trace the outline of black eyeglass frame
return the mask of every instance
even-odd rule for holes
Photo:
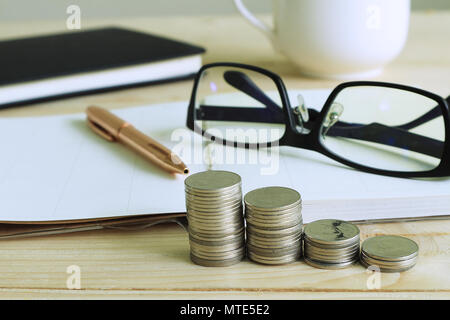
[[[190,129],[196,132],[201,132],[202,136],[217,143],[225,145],[234,145],[235,147],[252,148],[269,147],[275,142],[281,146],[289,146],[316,151],[338,162],[361,171],[381,175],[405,178],[415,178],[442,177],[450,175],[450,144],[449,140],[450,132],[450,116],[449,107],[445,99],[440,96],[422,89],[399,84],[383,82],[369,81],[354,81],[341,83],[331,92],[321,110],[315,119],[310,131],[306,134],[298,132],[296,128],[296,116],[290,103],[285,85],[280,76],[268,70],[250,65],[235,63],[212,63],[203,66],[195,76],[193,88],[188,108],[188,112],[186,125]],[[442,156],[440,162],[437,167],[431,170],[414,172],[412,171],[402,171],[384,170],[362,165],[339,156],[327,149],[321,142],[320,136],[323,123],[337,95],[344,89],[352,86],[371,86],[392,88],[411,92],[422,95],[436,101],[442,112],[445,128],[445,139]],[[201,77],[205,70],[214,67],[230,67],[246,69],[260,73],[268,77],[274,81],[279,92],[282,104],[282,109],[284,116],[285,131],[282,137],[278,140],[264,144],[258,143],[240,143],[233,141],[229,141],[209,134],[195,123],[196,101],[195,102],[198,87]]]

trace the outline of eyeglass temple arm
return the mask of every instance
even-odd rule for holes
[[[281,108],[274,112],[266,108],[254,107],[236,107],[220,106],[200,105],[196,112],[196,119],[200,120],[217,121],[228,121],[247,122],[270,123],[276,123],[280,124],[284,123],[284,116]]]
[[[201,119],[213,121],[241,121],[269,123],[284,123],[284,118],[279,105],[268,96],[243,72],[232,70],[224,71],[223,78],[228,84],[263,104],[266,108],[219,107],[202,105],[197,111],[197,119]]]
[[[399,128],[386,126],[378,123],[373,123],[357,127],[353,126],[339,126],[337,121],[336,125],[332,126],[327,133],[327,136],[340,137],[367,141],[395,147],[420,153],[440,159],[442,155],[443,142],[404,130]]]
[[[238,71],[225,71],[223,76],[226,82],[235,88],[243,92],[265,105],[269,110],[273,112],[273,115],[278,114],[280,109],[280,106],[268,97],[245,73]],[[409,130],[416,127],[421,125],[438,117],[442,114],[441,113],[439,105],[434,108],[428,112],[416,119],[412,121],[405,124],[399,126],[395,126],[396,128],[401,129]],[[446,99],[447,103],[450,104],[450,95]],[[261,114],[262,118],[266,118],[267,114]]]
[[[443,142],[416,134],[409,132],[405,129],[397,127],[391,127],[376,123],[365,125],[344,122],[338,121],[335,125],[331,127],[327,133],[328,136],[342,137],[367,141],[393,146],[407,150],[411,150],[417,152],[438,158],[440,158]],[[253,122],[284,124],[284,115],[279,106],[277,111],[273,112],[266,108],[252,107],[230,107],[201,105],[197,111],[196,119],[200,120],[219,121]],[[318,111],[308,108],[312,121],[318,116]]]
[[[442,113],[440,109],[440,106],[438,105],[426,113],[414,120],[405,124],[395,127],[398,128],[408,130],[412,129],[432,120],[442,115]],[[447,102],[447,104],[450,104],[450,96],[449,96],[445,99]]]
[[[238,71],[225,71],[223,77],[227,83],[240,91],[245,93],[249,96],[266,106],[268,110],[275,113],[280,110],[280,106],[264,93],[245,73]]]
[[[440,106],[436,106],[436,107],[432,109],[418,118],[411,121],[402,125],[396,126],[395,127],[400,129],[409,130],[417,127],[438,117],[442,115],[441,111]]]

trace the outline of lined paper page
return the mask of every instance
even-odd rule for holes
[[[0,143],[3,151],[0,160],[0,221],[36,221],[81,219],[141,214],[184,212],[184,193],[183,177],[179,176],[175,177],[161,170],[118,143],[111,143],[94,134],[85,124],[85,115],[66,115],[49,117],[35,118],[0,119]],[[186,109],[186,103],[164,105],[120,110],[114,113],[130,122],[147,134],[169,147],[175,145],[170,140],[170,132],[178,127],[183,128]],[[168,118],[170,121],[160,121]]]

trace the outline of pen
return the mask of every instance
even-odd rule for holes
[[[129,123],[119,118],[107,110],[96,106],[91,106],[86,109],[88,126],[96,133],[110,142],[120,142],[127,146],[161,168],[171,173],[188,174],[189,170],[179,157],[170,150],[156,141],[136,129]]]

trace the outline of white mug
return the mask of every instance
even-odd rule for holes
[[[273,0],[274,29],[268,26],[253,15],[244,5],[242,0],[234,0],[234,4],[242,15],[253,25],[264,33],[271,41],[275,49],[280,51],[290,60],[297,65],[302,73],[310,76],[340,79],[357,78],[365,78],[378,75],[386,64],[395,58],[401,51],[406,41],[409,27],[410,5],[410,0]]]

